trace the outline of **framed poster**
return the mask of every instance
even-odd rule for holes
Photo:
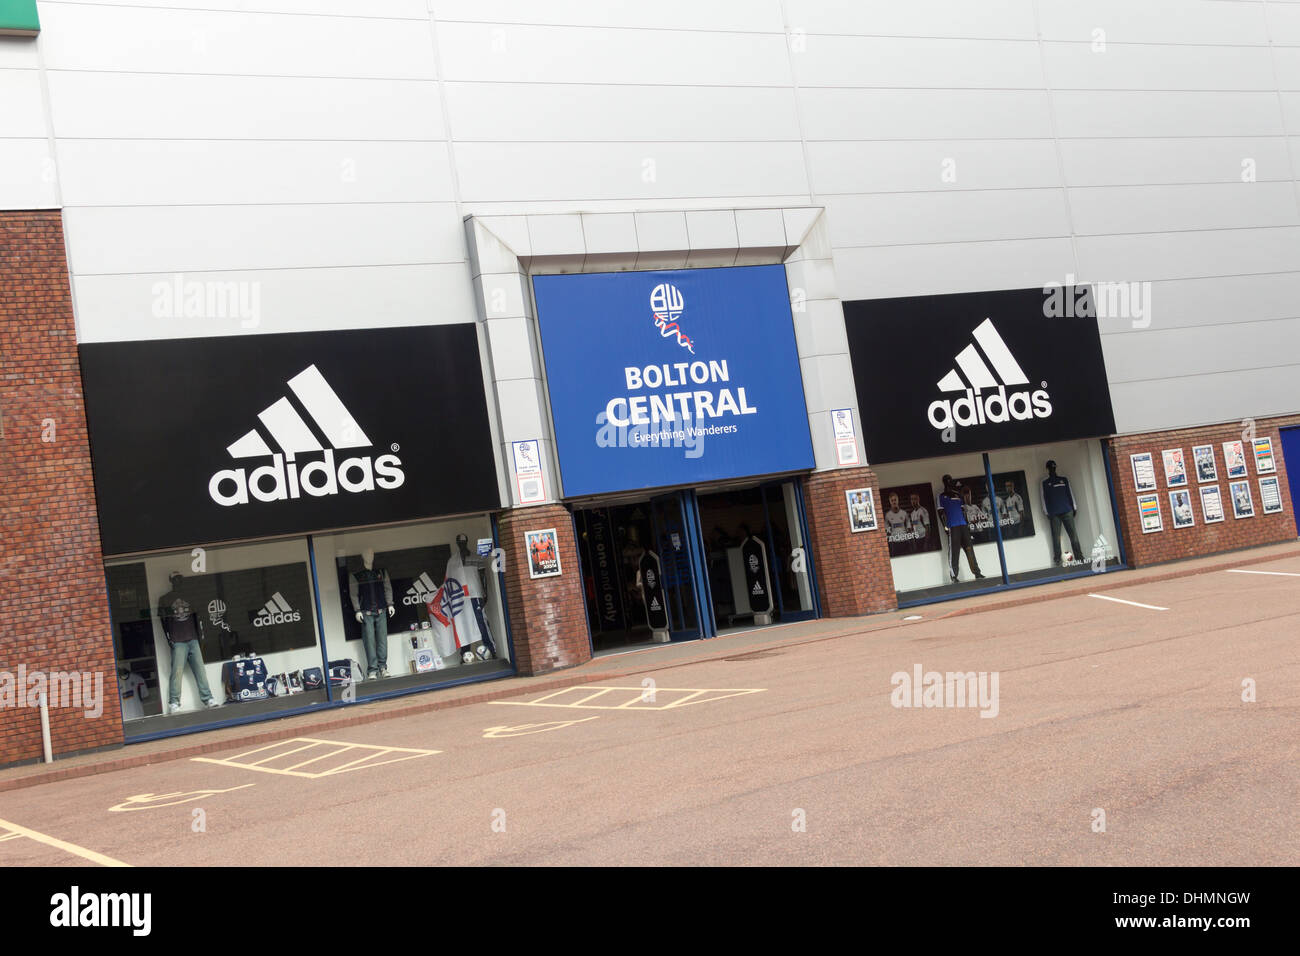
[[[891,558],[941,550],[940,534],[936,516],[933,490],[929,484],[915,484],[880,489],[880,504],[889,551]]]
[[[1034,536],[1033,512],[1027,505],[1029,498],[1026,474],[1022,471],[995,473],[993,479],[994,492],[990,495],[984,474],[956,479],[963,496],[963,506],[974,544],[997,542],[997,530],[993,524],[995,513],[1004,540]]]
[[[1185,490],[1168,492],[1173,523],[1173,528],[1178,529],[1192,527],[1195,523],[1193,509],[1189,491]]]
[[[1271,514],[1283,512],[1283,507],[1278,478],[1274,476],[1259,479],[1259,485],[1262,510],[1264,514]]]
[[[1247,466],[1244,454],[1243,442],[1239,440],[1231,442],[1226,442],[1222,444],[1225,460],[1226,478],[1241,478],[1247,476]]]
[[[1157,487],[1157,482],[1154,470],[1152,453],[1139,453],[1130,456],[1136,491],[1141,492],[1155,491]]]
[[[1252,494],[1249,481],[1238,481],[1229,483],[1229,491],[1233,509],[1234,519],[1250,518],[1255,516]]]
[[[1198,483],[1212,482],[1217,481],[1217,467],[1214,454],[1214,450],[1212,445],[1193,446],[1193,457]]]
[[[1253,441],[1253,450],[1257,474],[1267,474],[1276,472],[1276,466],[1271,437],[1260,437]]]
[[[1152,493],[1138,496],[1137,501],[1143,534],[1163,531],[1163,523],[1159,501],[1159,495]]]
[[[1203,519],[1206,524],[1225,521],[1224,510],[1219,486],[1216,484],[1199,487]]]
[[[525,542],[529,563],[530,578],[539,578],[561,575],[561,569],[556,529],[525,531]]]
[[[1188,482],[1185,460],[1183,450],[1179,448],[1162,451],[1163,464],[1167,487],[1171,488],[1185,486]]]
[[[846,495],[851,532],[855,533],[874,530],[878,529],[873,492],[871,488],[847,490]]]

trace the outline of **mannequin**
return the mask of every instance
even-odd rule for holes
[[[477,634],[477,638],[469,642],[469,648],[479,660],[489,660],[496,656],[494,642],[483,609],[484,605],[483,570],[488,564],[488,558],[469,552],[467,534],[458,534],[455,541],[456,547],[447,564],[445,578],[459,581],[468,597],[477,631],[471,626],[457,625],[457,632],[469,637]]]
[[[950,475],[942,475],[943,489],[938,499],[939,511],[942,528],[949,537],[950,576],[952,583],[958,583],[958,555],[959,549],[965,552],[970,570],[977,580],[985,577],[980,570],[975,556],[972,538],[964,509],[965,499],[961,489]]]
[[[367,547],[362,553],[363,568],[349,576],[349,592],[356,619],[361,625],[367,668],[367,680],[388,676],[386,665],[388,645],[387,620],[395,615],[391,582],[385,569],[375,567],[375,552]]]
[[[1077,509],[1068,478],[1057,475],[1057,463],[1053,460],[1048,460],[1045,466],[1048,474],[1042,483],[1042,495],[1044,511],[1048,516],[1050,521],[1054,564],[1061,565],[1060,536],[1061,526],[1064,525],[1072,547],[1075,560],[1081,560],[1082,550],[1076,533],[1075,520],[1077,516]]]
[[[202,704],[212,709],[221,705],[213,696],[206,677],[205,666],[200,646],[203,636],[202,622],[185,593],[184,577],[180,572],[174,571],[169,575],[170,590],[159,600],[158,615],[171,651],[168,713],[176,713],[182,709],[181,700],[182,681],[187,662],[196,683]]]

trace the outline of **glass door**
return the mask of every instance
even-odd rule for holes
[[[653,553],[658,556],[667,627],[673,640],[688,640],[704,636],[701,626],[700,588],[698,582],[698,548],[695,543],[695,523],[691,520],[693,503],[685,500],[685,493],[677,492],[652,499],[650,503],[651,527],[653,538]]]

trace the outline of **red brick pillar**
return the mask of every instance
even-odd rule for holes
[[[40,759],[42,751],[39,712],[26,693],[44,682],[50,703],[52,745],[56,757],[123,743],[118,687],[86,427],[82,388],[60,211],[0,212],[0,415],[0,613],[0,682],[6,705],[0,712],[0,765]],[[102,713],[91,717],[86,706],[58,706],[61,697],[92,705],[96,686]],[[79,688],[86,675],[89,694]]]
[[[572,516],[564,506],[554,504],[510,510],[499,515],[499,531],[506,562],[504,573],[511,631],[518,670],[521,674],[534,675],[580,664],[591,658],[590,638]],[[553,528],[557,531],[561,574],[553,577],[531,578],[525,542],[525,532]]]
[[[873,469],[865,467],[816,472],[803,480],[806,511],[823,615],[829,617],[856,616],[896,609],[897,603],[884,529],[855,533],[850,530],[846,491],[870,488],[879,511],[879,489]]]

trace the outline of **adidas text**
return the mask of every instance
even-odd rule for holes
[[[213,502],[226,507],[249,503],[251,497],[263,502],[269,502],[300,498],[304,493],[313,497],[337,495],[341,492],[358,493],[380,489],[392,490],[401,487],[406,479],[397,455],[387,454],[372,458],[353,457],[344,459],[336,465],[333,449],[326,449],[322,460],[313,461],[301,467],[292,460],[286,462],[284,454],[274,453],[272,463],[253,469],[251,473],[242,468],[219,470],[211,476],[208,488]]]
[[[981,395],[978,390],[967,389],[964,397],[953,400],[943,399],[932,402],[928,409],[928,419],[935,429],[942,430],[956,426],[968,426],[1049,417],[1053,411],[1048,392],[1040,388],[1032,392],[1025,390],[1007,393],[1005,387],[999,385],[996,391]]]
[[[298,622],[301,621],[301,612],[294,610],[295,611],[285,612],[268,613],[264,611],[254,618],[253,625],[259,627],[263,627],[278,624]]]

